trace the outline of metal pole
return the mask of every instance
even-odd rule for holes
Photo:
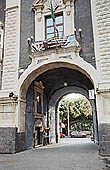
[[[68,137],[70,134],[70,132],[69,129],[70,131],[69,126],[69,102],[68,104]]]

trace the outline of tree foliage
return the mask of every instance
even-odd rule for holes
[[[92,124],[92,111],[90,102],[84,97],[76,99],[65,99],[61,101],[59,109],[61,122],[65,123],[66,127],[67,125],[67,116],[69,111],[70,126],[72,127],[75,127],[76,125],[76,130],[80,125],[80,128],[84,129],[82,128],[85,126],[89,126],[89,129]]]

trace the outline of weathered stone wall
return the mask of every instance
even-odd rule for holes
[[[25,150],[25,132],[18,133],[17,130],[17,128],[15,127],[5,127],[7,128],[3,127],[0,127],[0,153],[14,153],[19,152]]]
[[[20,132],[22,133],[17,133],[16,136],[16,140],[15,145],[16,143],[15,147],[15,151],[18,152],[26,150],[25,149],[25,132]]]
[[[104,156],[108,156],[106,155],[110,156],[110,123],[102,123],[100,124],[99,125],[99,147],[100,155]]]
[[[34,111],[34,86],[32,83],[27,92],[27,100],[26,98],[27,103],[26,107],[25,122],[26,137],[26,148],[28,148],[32,147],[33,143],[33,138],[34,124],[34,119],[33,115]]]
[[[95,43],[96,63],[99,74],[100,80],[100,82],[98,82],[97,94],[96,99],[97,97],[97,105],[98,115],[99,133],[99,138],[100,154],[103,155],[110,155],[110,137],[109,133],[110,125],[110,110],[109,106],[110,100],[110,38],[109,37],[110,33],[110,1],[108,0],[94,0],[90,3],[92,3],[92,9],[93,23],[94,33]]]
[[[9,98],[3,98],[5,99],[1,98],[0,99],[0,127],[14,127],[16,124],[16,115],[15,111],[16,113],[16,108],[17,104],[16,100]]]
[[[0,153],[15,153],[15,144],[16,132],[16,128],[6,127],[8,128],[0,128]]]
[[[5,0],[2,0],[0,1],[0,22],[3,23],[3,27],[5,22],[5,8],[6,8],[6,1]],[[2,56],[3,56],[3,49],[1,50],[1,48],[0,48],[0,90],[2,85]],[[0,30],[0,34],[1,34],[1,31],[3,35],[3,30],[2,31]],[[1,36],[1,40],[0,40],[1,42],[3,41]],[[2,29],[4,29],[2,28]],[[1,28],[0,28],[1,29]]]
[[[21,32],[20,33],[20,50],[19,69],[24,68],[24,69],[27,68],[27,67],[30,63],[31,61],[29,57],[29,51],[28,46],[27,39],[32,36],[34,37],[34,32],[35,26],[34,21],[35,23],[34,19],[35,21],[34,12],[32,10],[32,6],[33,0],[21,0],[21,15],[20,19],[21,23],[20,28]]]
[[[99,140],[98,127],[98,123],[97,114],[96,105],[96,101],[93,99],[90,100],[90,101],[92,108],[92,112],[93,124],[93,128],[94,138],[94,142],[97,144],[99,144]]]
[[[13,6],[15,7],[9,8],[6,10],[5,27],[5,32],[4,49],[4,53],[3,70],[3,74],[2,85],[2,89],[7,89],[5,90],[12,89],[13,89],[16,83],[18,71],[17,64],[17,49],[18,45],[17,47],[18,29],[18,19],[19,15],[18,8],[19,10],[18,6]]]
[[[108,80],[106,81],[110,80],[110,1],[108,0],[95,0],[95,6],[96,16],[97,28],[99,48],[100,61],[101,69],[101,78],[104,80]]]
[[[91,1],[89,0],[83,0],[85,1],[79,0],[75,0],[75,16],[74,14],[75,22],[75,27],[77,30],[77,32],[80,27],[82,31],[81,34],[81,41],[82,51],[80,55],[83,59],[90,63],[95,67],[96,63],[95,62],[94,45],[93,31],[92,26],[91,8]]]
[[[6,0],[0,0],[0,20],[3,24],[5,20],[5,10],[4,10],[6,7]]]

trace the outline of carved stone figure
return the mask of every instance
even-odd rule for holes
[[[54,10],[55,10],[61,2],[61,0],[47,0],[47,3],[48,9],[51,9],[51,3]]]

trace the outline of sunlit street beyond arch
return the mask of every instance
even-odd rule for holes
[[[0,170],[20,170],[18,169],[25,170],[104,170],[102,169],[107,170],[107,167],[106,167],[104,162],[100,156],[98,154],[98,149],[97,145],[90,141],[90,138],[65,138],[61,139],[59,144],[54,144],[32,149],[19,153],[11,155],[9,154],[4,154],[0,155]]]

